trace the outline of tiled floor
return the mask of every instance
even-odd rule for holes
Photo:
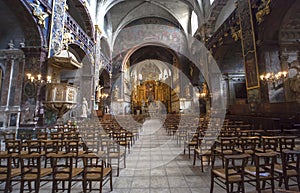
[[[210,172],[209,167],[205,167],[205,173],[200,172],[199,160],[195,167],[192,163],[192,158],[189,160],[187,155],[183,155],[183,142],[180,146],[172,136],[168,136],[158,119],[146,121],[143,127],[140,138],[134,145],[131,152],[127,157],[127,167],[125,168],[121,165],[120,177],[116,177],[116,173],[114,171],[113,184],[114,191],[113,189],[112,193],[208,193],[210,189]],[[40,192],[45,193],[51,192],[51,185],[48,183],[42,187]],[[81,183],[77,183],[72,188],[72,192],[82,192]],[[226,192],[217,185],[215,185],[214,193],[221,193]],[[255,192],[252,186],[246,186],[246,192]],[[104,188],[103,192],[110,192],[108,183]],[[18,184],[14,186],[14,192],[18,192],[19,185]]]

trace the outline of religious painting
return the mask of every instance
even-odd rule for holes
[[[245,67],[246,81],[247,89],[251,89],[259,87],[259,79],[258,72],[257,61],[256,56],[254,51],[250,51],[245,55],[244,60]]]

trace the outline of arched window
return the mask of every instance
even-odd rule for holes
[[[191,20],[191,26],[192,34],[193,34],[197,31],[198,27],[198,17],[195,12],[196,11],[192,11]]]
[[[0,99],[1,101],[1,96],[2,94],[1,95],[2,91],[3,77],[3,73],[4,71],[2,66],[0,64]]]

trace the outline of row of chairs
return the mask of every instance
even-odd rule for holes
[[[4,191],[6,193],[12,191],[12,183],[16,181],[20,182],[20,192],[24,192],[26,183],[29,191],[39,192],[41,184],[41,182],[52,182],[52,192],[56,192],[59,190],[68,190],[70,193],[73,181],[82,182],[83,192],[91,191],[91,190],[96,188],[90,183],[95,182],[101,183],[99,187],[95,189],[102,193],[102,186],[108,182],[110,182],[110,190],[113,191],[112,178],[112,169],[110,165],[105,163],[105,161],[95,154],[89,153],[81,155],[82,161],[82,166],[76,166],[74,162],[75,155],[71,153],[63,154],[59,154],[53,153],[50,155],[51,159],[51,167],[42,167],[42,156],[37,153],[31,153],[19,155],[18,157],[20,161],[20,167],[12,167],[12,163],[13,155],[6,152],[0,152],[0,181],[5,182]],[[30,182],[34,182],[34,187],[33,189]],[[61,181],[62,186],[58,187]]]
[[[300,151],[288,150],[284,150],[282,156],[282,164],[280,173],[275,167],[277,162],[278,153],[274,152],[255,153],[254,165],[249,164],[249,159],[252,157],[248,154],[236,154],[228,155],[224,156],[225,167],[219,167],[215,166],[215,156],[212,156],[211,183],[211,187],[210,192],[213,193],[214,183],[218,184],[222,187],[228,192],[245,192],[245,182],[255,186],[257,192],[260,193],[264,189],[269,188],[274,193],[275,189],[275,180],[279,180],[279,185],[280,187],[283,179],[285,186],[285,190],[289,190],[290,186],[294,185],[298,186],[298,190],[300,190],[300,170],[299,166],[300,160]],[[292,178],[297,183],[290,182]]]

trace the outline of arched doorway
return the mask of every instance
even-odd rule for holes
[[[166,47],[154,45],[147,45],[139,48],[130,53],[123,64],[122,73],[124,80],[124,86],[119,87],[120,91],[120,94],[124,93],[124,100],[121,101],[124,104],[125,114],[131,113],[132,114],[142,114],[149,115],[149,107],[152,105],[158,112],[165,113],[179,113],[180,109],[180,89],[179,72],[178,68],[179,64],[178,56]],[[173,79],[177,77],[177,80]]]

